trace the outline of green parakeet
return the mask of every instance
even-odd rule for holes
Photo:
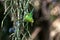
[[[28,13],[24,16],[24,20],[25,22],[29,22],[33,23],[34,21],[32,17],[32,13]]]

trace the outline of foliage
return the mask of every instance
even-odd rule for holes
[[[15,30],[14,33],[13,33],[9,36],[10,38],[12,34],[13,35],[11,39],[14,40],[26,40],[27,39],[27,35],[26,37],[27,33],[30,37],[30,33],[28,29],[28,22],[32,22],[33,20],[32,15],[32,11],[30,14],[28,10],[29,6],[29,1],[31,0],[13,0],[15,1],[11,0],[5,0],[4,3],[5,10],[4,15],[5,15],[2,21],[1,27],[3,28],[4,26],[3,25],[5,20],[8,15],[12,16],[11,17],[11,21],[13,21],[13,26]],[[26,15],[29,14],[31,16],[28,16],[28,20],[27,21],[25,25],[25,22],[24,17],[26,19],[25,15]],[[26,30],[25,32],[22,32],[22,29],[23,31]],[[32,8],[32,10],[33,10],[33,9]],[[31,11],[31,10],[30,9],[30,11]],[[31,20],[30,21],[30,19],[31,19]],[[23,28],[24,28],[25,29],[23,29]],[[21,39],[21,37],[22,37],[22,38]]]

